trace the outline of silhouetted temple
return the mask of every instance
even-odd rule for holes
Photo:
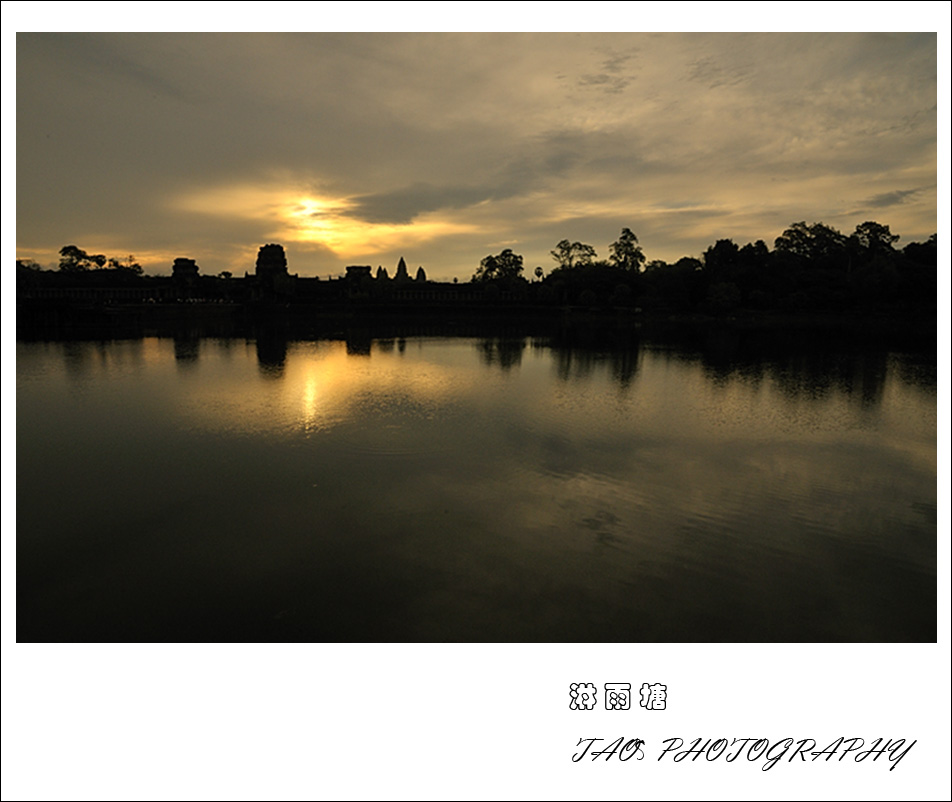
[[[279,244],[267,244],[260,247],[256,261],[254,279],[254,298],[261,300],[288,299],[295,294],[295,284],[297,276],[288,275],[287,260],[283,246]],[[250,277],[246,274],[246,279]]]
[[[402,256],[397,264],[395,276],[391,278],[386,268],[379,265],[374,275],[371,266],[359,265],[346,266],[346,280],[353,282],[369,280],[377,282],[394,282],[398,284],[416,283],[421,284],[427,282],[426,274],[422,266],[418,268],[415,278],[410,277],[405,260]]]
[[[385,266],[349,265],[343,276],[322,278],[290,275],[284,246],[272,242],[259,247],[253,273],[237,279],[228,271],[204,276],[193,258],[175,257],[169,276],[145,276],[137,263],[88,254],[74,246],[63,246],[59,269],[44,270],[32,259],[16,260],[17,327],[67,327],[132,318],[195,317],[177,304],[199,305],[209,317],[242,319],[293,308],[297,320],[356,314],[470,312],[476,314],[525,313],[601,315],[606,312],[623,324],[643,312],[661,317],[686,313],[714,316],[810,312],[890,315],[929,324],[936,319],[937,235],[896,250],[888,227],[870,222],[857,227],[857,234],[848,237],[820,224],[796,223],[776,240],[773,252],[761,241],[740,248],[729,240],[720,240],[703,254],[703,259],[685,257],[672,264],[652,260],[643,270],[626,268],[610,260],[559,267],[544,277],[540,266],[532,283],[521,276],[523,259],[506,250],[498,257],[487,257],[469,282],[431,282],[421,265],[412,277],[402,256],[391,274]],[[803,250],[821,234],[834,245]]]
[[[384,266],[347,265],[344,277],[302,277],[289,273],[287,256],[282,244],[268,243],[259,247],[253,273],[245,272],[242,279],[227,271],[214,275],[202,275],[196,260],[186,257],[175,258],[169,277],[121,274],[111,270],[96,270],[68,273],[61,271],[17,270],[17,301],[24,311],[36,311],[43,318],[58,314],[57,309],[91,310],[140,304],[165,305],[178,303],[228,305],[234,308],[278,307],[323,308],[331,309],[344,307],[381,309],[410,307],[419,308],[521,301],[526,297],[524,291],[466,283],[430,281],[421,265],[411,277],[405,258],[400,257],[392,276]]]
[[[404,283],[411,280],[410,279],[405,261],[403,257],[401,257],[398,264],[396,274],[394,280],[400,283]]]
[[[193,285],[198,276],[199,271],[195,260],[187,258],[176,258],[173,263],[172,276],[175,281],[185,284]]]
[[[188,299],[192,297],[199,275],[199,270],[195,260],[187,258],[181,257],[174,260],[172,270],[172,280],[176,296],[184,299]]]

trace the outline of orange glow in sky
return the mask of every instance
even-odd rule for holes
[[[444,236],[474,231],[476,226],[447,219],[436,213],[422,214],[405,224],[374,223],[361,220],[348,213],[355,206],[348,198],[322,197],[284,186],[244,184],[214,187],[195,191],[174,201],[177,207],[208,216],[272,221],[274,239],[286,243],[302,243],[322,245],[340,257],[346,259],[384,252],[396,247],[407,247]]]

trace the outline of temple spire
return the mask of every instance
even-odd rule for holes
[[[401,257],[398,264],[395,279],[397,281],[409,281],[410,279],[405,261],[403,257]]]

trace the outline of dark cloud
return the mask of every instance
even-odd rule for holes
[[[912,189],[910,190],[897,190],[876,195],[866,200],[866,205],[876,208],[882,208],[902,204],[914,199],[922,191],[919,189]]]
[[[615,73],[621,72],[629,61],[635,58],[639,48],[632,48],[629,52],[625,53],[615,54],[606,59],[603,64],[603,68],[608,72]]]
[[[582,87],[593,86],[601,88],[605,91],[611,93],[620,93],[629,85],[630,79],[604,73],[598,74],[587,74],[580,77],[578,85]]]
[[[688,80],[703,83],[707,88],[712,89],[724,86],[735,86],[746,80],[751,70],[746,66],[727,66],[712,57],[706,57],[697,60],[689,65]]]
[[[166,70],[149,68],[139,60],[125,55],[114,37],[102,34],[68,33],[54,33],[46,34],[22,33],[17,35],[17,45],[36,55],[40,54],[61,66],[69,78],[89,81],[93,80],[110,83],[117,80],[136,85],[147,92],[166,96],[178,100],[183,100],[191,96],[188,85],[170,78]],[[173,51],[168,54],[170,60],[179,55]],[[136,41],[134,36],[125,42]],[[140,35],[141,40],[148,38]]]
[[[614,53],[603,61],[599,72],[582,74],[577,81],[577,86],[584,88],[593,87],[610,94],[618,94],[624,91],[633,80],[633,74],[625,74],[626,67],[632,60],[636,58],[637,48],[632,48],[626,53]]]
[[[632,160],[630,135],[615,133],[589,133],[578,130],[555,130],[535,136],[518,147],[520,153],[510,156],[493,170],[492,180],[480,184],[463,183],[438,185],[426,182],[417,182],[386,192],[363,195],[351,199],[356,205],[347,212],[350,216],[374,223],[407,224],[420,214],[443,209],[462,209],[488,201],[501,201],[530,193],[544,186],[553,184],[576,172],[607,170],[618,176],[619,164],[617,158],[607,157],[608,153],[623,154],[626,161]]]
[[[416,183],[409,186],[388,192],[359,196],[352,199],[356,206],[347,211],[348,215],[372,223],[406,224],[422,213],[443,209],[460,209],[487,200],[511,196],[513,192],[490,187],[454,186],[435,186],[424,183]]]

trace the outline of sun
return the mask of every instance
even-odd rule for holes
[[[445,219],[438,214],[421,215],[404,224],[373,223],[361,219],[354,214],[356,205],[348,199],[323,199],[308,195],[296,197],[286,211],[287,238],[293,241],[323,244],[342,257],[363,256],[391,250],[396,247],[414,245],[428,240],[472,230],[472,226]]]
[[[430,240],[474,230],[473,224],[460,222],[435,212],[419,215],[407,223],[394,224],[371,222],[360,218],[358,202],[348,197],[322,196],[283,184],[242,184],[201,188],[175,200],[177,208],[212,216],[238,218],[258,221],[267,225],[273,232],[270,236],[287,243],[320,244],[342,259],[361,258],[402,247],[411,247]]]
[[[325,199],[308,196],[300,196],[293,200],[283,212],[283,218],[294,240],[322,244],[335,252],[348,251],[348,246],[361,236],[362,224],[346,214],[353,204],[344,199]]]

